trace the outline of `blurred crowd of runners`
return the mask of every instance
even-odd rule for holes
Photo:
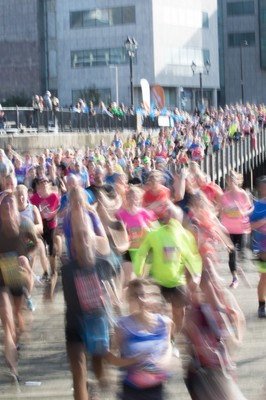
[[[185,368],[184,381],[192,399],[240,400],[245,398],[237,386],[233,347],[241,343],[245,327],[245,318],[232,293],[239,283],[239,276],[245,277],[242,265],[250,242],[258,261],[260,277],[258,288],[258,318],[266,318],[265,302],[266,288],[266,177],[258,179],[256,197],[242,188],[243,177],[235,171],[228,173],[224,191],[202,172],[197,161],[201,159],[196,150],[200,147],[203,156],[211,145],[214,151],[232,140],[241,140],[242,135],[255,135],[256,129],[263,129],[266,115],[264,108],[248,105],[231,107],[191,116],[183,114],[172,129],[161,129],[158,134],[130,134],[124,142],[117,132],[109,147],[102,140],[94,148],[46,149],[40,154],[19,154],[10,146],[0,150],[0,315],[2,323],[5,360],[12,376],[19,385],[20,380],[17,356],[21,336],[25,328],[23,313],[25,307],[31,312],[35,311],[34,299],[31,295],[33,286],[39,283],[49,286],[51,299],[57,279],[62,279],[66,307],[65,316],[66,347],[73,378],[74,398],[80,400],[94,399],[98,395],[92,391],[87,379],[87,356],[91,356],[94,373],[100,385],[108,385],[103,360],[122,368],[119,398],[126,400],[159,400],[164,398],[164,385],[171,377],[170,363],[173,352],[178,353],[178,341],[181,336],[186,338],[189,361]],[[229,275],[227,291],[217,273],[220,249],[228,252]],[[43,274],[39,279],[35,273],[37,258],[41,263]]]

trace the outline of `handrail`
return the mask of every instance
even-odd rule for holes
[[[211,180],[217,182],[221,187],[225,188],[225,179],[230,170],[234,170],[244,175],[245,185],[253,190],[253,170],[261,170],[261,175],[264,171],[266,166],[266,131],[257,130],[257,144],[255,148],[252,147],[252,139],[249,135],[237,141],[233,141],[229,144],[227,144],[217,152],[211,154],[207,154],[204,159],[200,163],[201,169],[208,175],[210,176]]]
[[[24,130],[30,129],[34,129],[38,132],[48,132],[57,130],[63,132],[77,131],[82,132],[121,130],[128,129],[137,130],[137,115],[126,115],[119,117],[110,115],[105,112],[99,112],[94,115],[87,113],[76,112],[68,109],[62,109],[58,111],[52,111],[45,109],[41,111],[32,107],[1,107],[0,112],[4,112],[5,122],[12,121],[12,128],[19,129],[23,126]],[[158,128],[158,118],[152,119],[147,117],[143,119],[143,126],[147,128]]]

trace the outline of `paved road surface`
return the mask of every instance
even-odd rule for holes
[[[43,294],[43,288],[39,287],[34,288],[33,296],[37,306],[36,311],[32,314],[25,309],[29,333],[22,338],[23,345],[19,357],[19,367],[22,383],[19,390],[15,387],[7,373],[2,353],[0,350],[0,399],[36,399],[40,400],[53,399],[72,399],[72,384],[66,356],[64,340],[63,315],[64,304],[61,287],[60,276],[59,278],[53,302],[45,300]],[[266,347],[265,343],[266,333],[266,320],[259,320],[256,314],[257,308],[256,289],[258,275],[252,261],[246,261],[243,266],[246,272],[246,276],[253,287],[249,288],[241,281],[234,293],[246,317],[247,327],[243,345],[237,353],[238,367],[238,381],[240,387],[248,400],[259,400],[266,399]],[[179,360],[173,356],[172,368],[175,376],[167,386],[168,399],[190,400],[182,379],[182,373]],[[116,369],[110,368],[110,378],[112,382],[111,390],[99,393],[103,400],[114,400],[116,391]],[[226,255],[221,253],[221,263],[219,270],[224,279],[225,284],[229,284],[230,278],[228,268],[226,264]],[[24,385],[26,381],[41,382],[39,386]],[[0,343],[3,342],[3,333],[0,326]]]

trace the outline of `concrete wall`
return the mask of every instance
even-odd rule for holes
[[[55,134],[51,133],[45,133],[47,134],[29,135],[25,134],[21,135],[10,135],[0,136],[0,148],[6,149],[7,145],[11,145],[13,149],[19,153],[29,152],[33,154],[42,152],[46,148],[53,150],[57,149],[61,147],[64,149],[76,147],[81,149],[87,146],[94,147],[99,144],[101,139],[104,139],[106,145],[110,145],[115,133],[59,133]],[[123,140],[125,140],[129,133],[120,134]]]

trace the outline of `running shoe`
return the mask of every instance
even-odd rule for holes
[[[230,288],[235,289],[238,287],[238,279],[237,278],[233,278],[233,279],[230,285],[229,286]]]
[[[36,307],[33,302],[31,297],[29,297],[25,299],[26,303],[28,309],[33,312],[34,310],[35,312]]]
[[[266,310],[264,306],[262,306],[258,308],[258,318],[266,318]]]
[[[49,272],[44,272],[41,278],[41,281],[45,283],[49,283],[50,279],[48,273]]]
[[[41,278],[33,273],[34,281],[35,288],[36,287],[42,287],[43,285],[43,283],[42,278]]]
[[[17,391],[21,392],[20,387],[21,380],[18,374],[13,371],[9,371],[8,374],[11,378],[13,382],[16,385]]]

